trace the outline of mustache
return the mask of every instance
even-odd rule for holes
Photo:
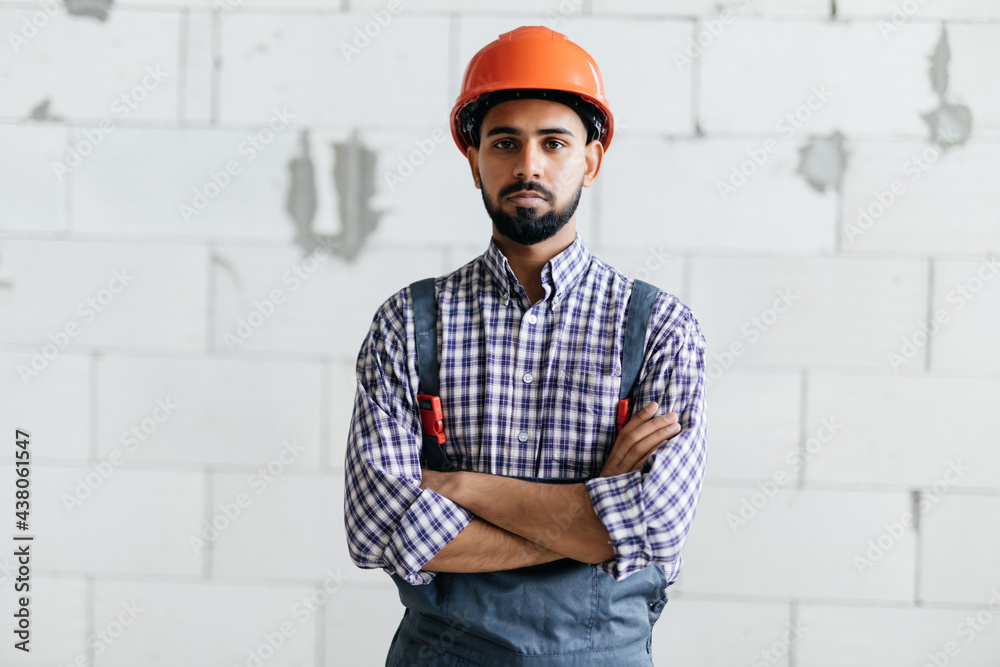
[[[505,197],[510,194],[521,191],[534,191],[539,193],[547,199],[552,199],[551,193],[536,183],[520,182],[504,188],[500,191],[499,196],[501,198]]]

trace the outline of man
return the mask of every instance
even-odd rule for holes
[[[385,665],[651,665],[651,632],[682,565],[681,555],[700,495],[706,459],[704,391],[704,337],[692,312],[673,295],[659,289],[652,306],[628,423],[616,433],[626,309],[634,282],[590,253],[576,229],[576,209],[583,188],[593,185],[614,129],[597,64],[583,49],[546,27],[528,26],[503,34],[471,59],[453,115],[453,137],[467,159],[494,227],[488,250],[461,268],[434,281],[437,308],[440,392],[446,454],[457,472],[421,469],[422,436],[413,295],[408,286],[383,302],[357,357],[358,384],[346,459],[345,521],[352,559],[361,568],[383,568],[397,585],[405,609]]]

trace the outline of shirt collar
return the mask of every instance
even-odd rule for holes
[[[542,268],[541,279],[545,292],[545,301],[549,302],[550,308],[565,298],[586,271],[591,261],[592,256],[578,232],[573,243],[548,261]],[[519,286],[519,282],[506,257],[491,235],[488,250],[483,254],[484,262],[500,297],[506,305]]]

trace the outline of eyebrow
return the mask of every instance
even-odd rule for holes
[[[487,132],[486,138],[499,134],[510,134],[521,137],[522,133],[519,128],[512,126],[496,126]],[[563,134],[572,137],[575,135],[569,130],[562,127],[552,127],[550,128],[542,128],[537,131],[536,135]]]

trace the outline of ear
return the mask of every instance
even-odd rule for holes
[[[477,147],[470,145],[467,150],[467,157],[474,180],[475,186],[477,189],[481,189],[481,181],[478,163],[478,156],[479,150]]]
[[[604,151],[604,147],[600,140],[595,139],[585,146],[585,157],[586,169],[583,183],[584,187],[590,187],[596,179],[603,159]]]

